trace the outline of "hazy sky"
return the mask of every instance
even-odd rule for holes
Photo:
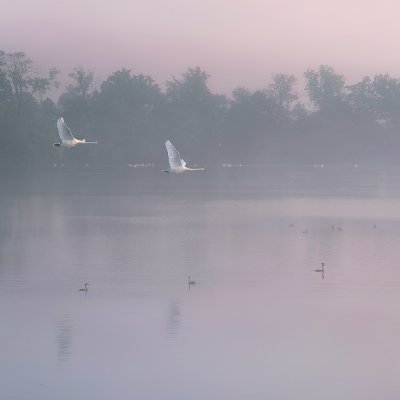
[[[172,74],[178,75],[189,66],[200,66],[211,74],[210,86],[213,90],[228,93],[236,86],[245,86],[251,89],[265,87],[274,72],[292,73],[299,77],[306,68],[316,68],[321,64],[329,64],[352,80],[360,79],[364,75],[387,72],[400,77],[400,53],[398,49],[400,2],[393,0],[170,0],[67,0],[3,0],[0,15],[0,48],[9,51],[24,51],[42,67],[56,66],[66,73],[78,65],[95,70],[103,79],[112,71],[125,66],[135,72],[148,74],[161,83],[170,78]]]

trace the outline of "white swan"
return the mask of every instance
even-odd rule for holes
[[[53,146],[55,147],[59,147],[72,148],[79,144],[95,144],[99,143],[97,141],[91,142],[87,142],[85,139],[81,140],[77,139],[72,135],[71,131],[65,123],[63,118],[62,117],[57,120],[57,126],[59,135],[61,140],[60,143],[54,143]]]
[[[186,162],[181,158],[179,153],[169,140],[168,139],[165,143],[166,148],[168,153],[170,168],[165,170],[162,170],[162,172],[169,173],[173,173],[177,174],[182,173],[188,171],[203,171],[206,169],[202,168],[197,168],[195,169],[186,167]]]

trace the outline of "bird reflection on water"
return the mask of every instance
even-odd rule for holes
[[[64,318],[59,320],[57,325],[57,339],[56,337],[57,345],[57,360],[60,362],[66,362],[69,358],[71,354],[72,344],[72,322],[70,318]]]
[[[169,305],[168,309],[167,328],[167,333],[168,337],[172,338],[176,337],[179,331],[180,325],[181,312],[179,303],[176,301],[172,301]]]

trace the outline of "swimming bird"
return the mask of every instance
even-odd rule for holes
[[[189,275],[188,281],[189,287],[191,285],[195,285],[196,283],[196,281],[192,280],[191,279]]]
[[[324,273],[324,267],[325,263],[323,262],[321,262],[321,269],[317,269],[313,270],[316,272],[320,272]]]
[[[162,172],[167,173],[173,173],[177,174],[182,173],[188,171],[203,171],[206,169],[202,168],[194,168],[196,169],[186,167],[186,162],[181,158],[179,153],[169,140],[168,139],[165,143],[165,144],[168,154],[169,161],[170,167],[169,169],[162,170]]]
[[[87,292],[88,288],[87,285],[88,287],[89,283],[85,283],[85,287],[84,288],[80,288],[79,291],[83,291]]]
[[[97,141],[91,142],[86,141],[85,139],[81,140],[77,139],[72,135],[71,131],[65,123],[63,118],[62,117],[57,120],[57,126],[59,135],[61,140],[60,143],[54,143],[53,146],[55,147],[59,147],[72,148],[79,144],[98,144],[98,142]]]

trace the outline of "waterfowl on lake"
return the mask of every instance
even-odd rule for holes
[[[80,288],[79,291],[83,291],[87,292],[88,288],[87,285],[88,287],[89,283],[85,283],[85,287],[84,288]]]
[[[196,283],[196,281],[192,280],[191,281],[190,275],[188,279],[188,284],[191,285],[195,285]]]
[[[317,269],[313,270],[316,272],[320,272],[324,273],[324,267],[325,263],[323,262],[321,262],[321,269]]]

